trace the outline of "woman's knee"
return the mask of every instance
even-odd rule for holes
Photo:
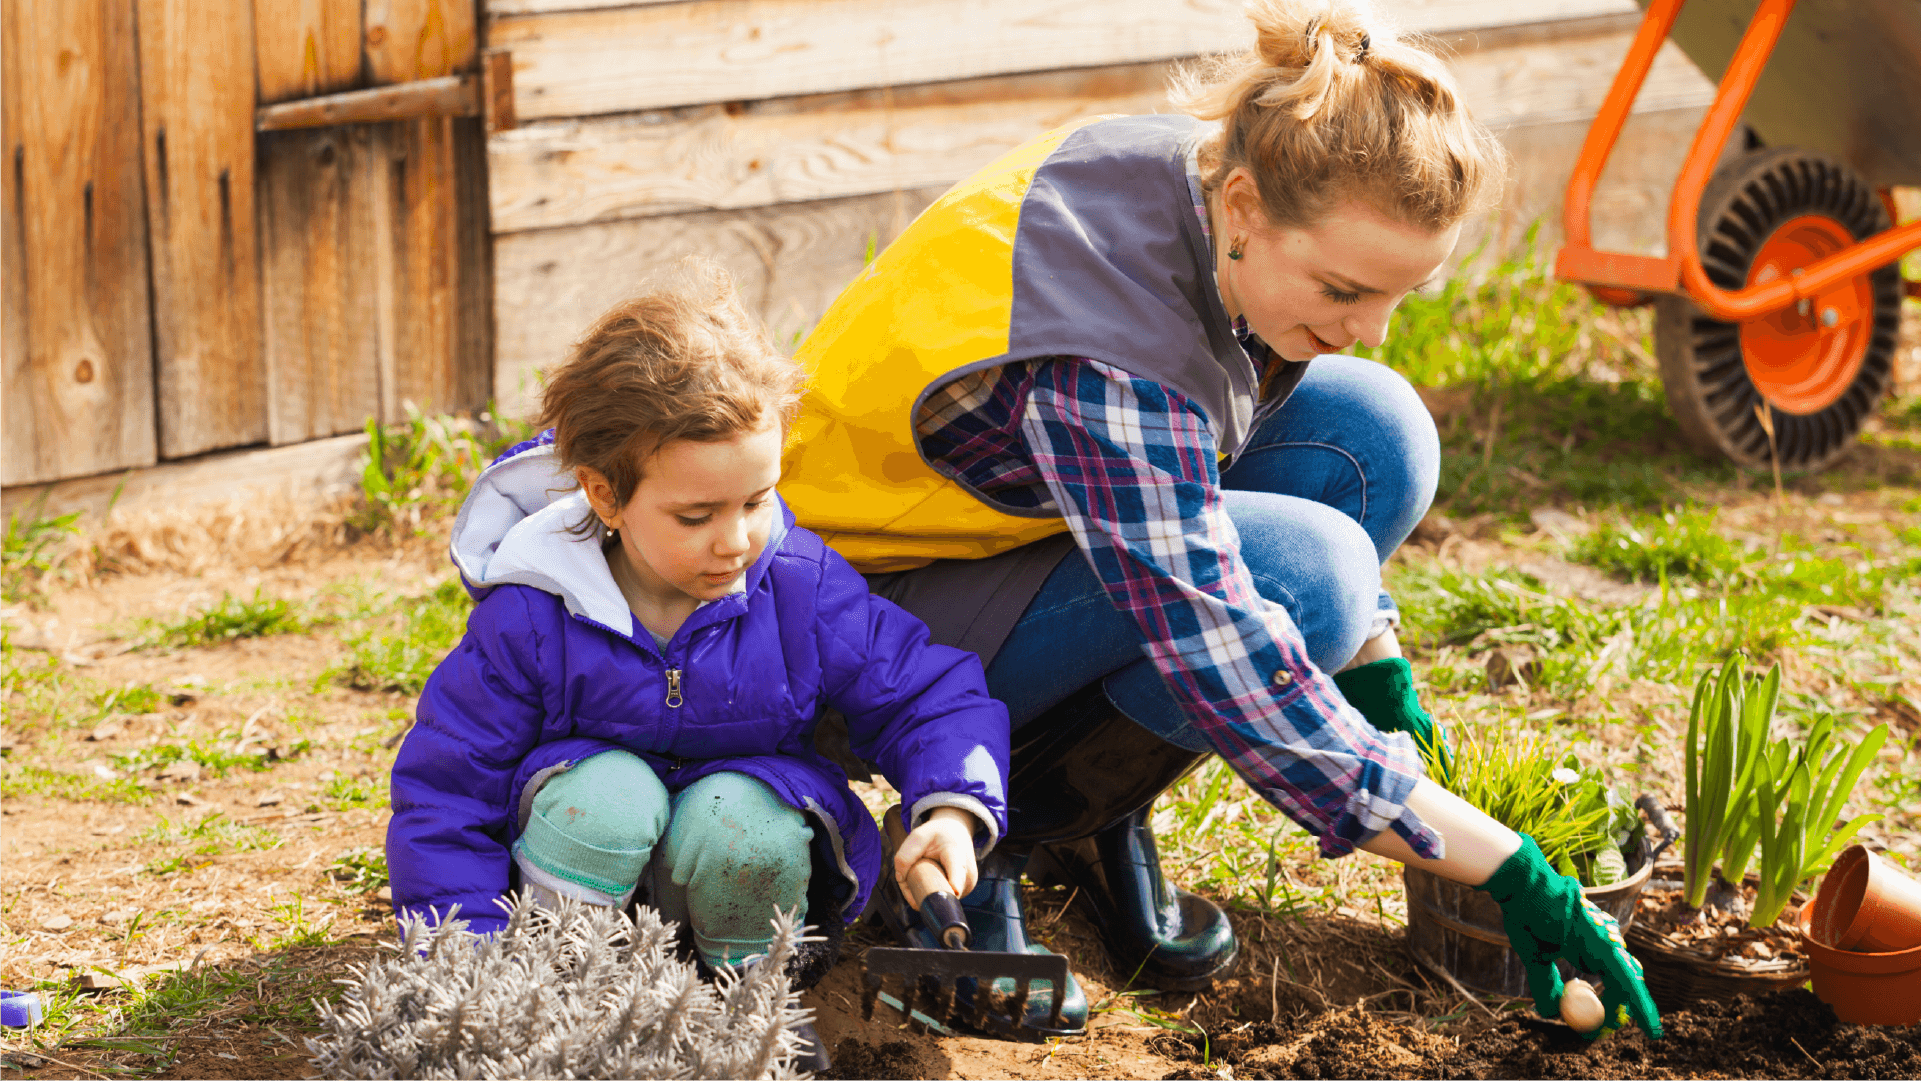
[[[1400,545],[1432,504],[1439,478],[1440,442],[1432,417],[1412,385],[1393,368],[1362,358],[1338,355],[1319,357],[1287,403],[1264,423],[1250,448],[1222,478],[1226,487],[1303,497],[1337,507],[1363,523],[1382,562]]]
[[[1285,607],[1301,632],[1311,659],[1319,667],[1331,672],[1346,664],[1366,639],[1378,612],[1381,577],[1372,537],[1353,519],[1331,507],[1309,500],[1263,493],[1229,492],[1227,506],[1241,536],[1242,556],[1264,598]]]
[[[566,882],[616,897],[632,889],[669,823],[670,797],[648,763],[627,751],[611,750],[599,753],[545,779],[526,803],[529,811],[513,850],[517,859]]]

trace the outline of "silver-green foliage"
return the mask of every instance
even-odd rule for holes
[[[395,953],[359,967],[338,1004],[318,1004],[322,1035],[307,1041],[316,1070],[328,1078],[576,1077],[581,1078],[781,1078],[798,1076],[793,1065],[802,1040],[794,1028],[809,1018],[790,986],[785,966],[801,937],[797,914],[777,914],[775,942],[763,960],[705,983],[674,951],[676,928],[643,907],[634,921],[617,910],[565,901],[554,911],[523,898],[514,906],[504,930],[491,937],[477,936],[452,916],[433,929],[420,918],[405,919]]]

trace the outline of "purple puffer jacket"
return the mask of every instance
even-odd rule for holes
[[[963,807],[980,820],[983,854],[1004,829],[1008,723],[1003,705],[988,696],[977,656],[930,643],[923,623],[868,591],[864,580],[813,533],[795,526],[785,504],[765,550],[744,577],[744,589],[699,607],[661,650],[631,615],[600,552],[600,534],[578,537],[565,530],[588,514],[584,499],[554,467],[552,448],[519,448],[484,471],[457,519],[451,554],[478,601],[463,639],[429,678],[393,771],[387,852],[396,912],[444,913],[454,904],[481,934],[502,925],[497,900],[512,886],[509,849],[526,819],[535,779],[607,750],[625,748],[648,761],[671,792],[725,769],[753,775],[811,818],[817,881],[809,904],[829,899],[838,912],[809,911],[810,922],[857,918],[882,867],[879,831],[840,769],[814,748],[815,719],[825,705],[845,713],[854,752],[877,764],[899,791],[913,823],[942,805]],[[667,676],[679,671],[681,703],[669,704]]]

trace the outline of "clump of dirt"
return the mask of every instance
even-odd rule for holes
[[[1561,1024],[1517,1013],[1450,1036],[1436,1035],[1358,1006],[1322,1013],[1298,1025],[1278,1028],[1263,1022],[1212,1036],[1169,1036],[1157,1040],[1156,1052],[1187,1064],[1165,1075],[1168,1079],[1214,1079],[1226,1065],[1236,1078],[1303,1078],[1333,1076],[1361,1078],[1670,1078],[1693,1077],[1770,1078],[1793,1076],[1829,1078],[1921,1076],[1921,1026],[1890,1028],[1843,1024],[1810,992],[1799,990],[1700,1005],[1664,1016],[1664,1037],[1653,1041],[1634,1029],[1590,1043]]]
[[[874,1044],[855,1037],[847,1037],[839,1041],[832,1052],[833,1069],[816,1076],[826,1079],[836,1078],[859,1079],[910,1079],[919,1077],[919,1058],[912,1045],[904,1041],[892,1040]]]

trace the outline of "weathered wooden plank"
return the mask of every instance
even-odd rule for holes
[[[495,238],[496,396],[504,416],[526,416],[538,407],[538,370],[558,362],[594,319],[614,303],[645,288],[649,280],[668,275],[688,256],[713,260],[730,274],[745,303],[769,325],[779,345],[789,349],[861,267],[870,244],[887,244],[940,191],[925,189],[776,208],[674,215],[502,236]]]
[[[489,179],[495,231],[503,232],[703,209],[734,209],[951,184],[1037,134],[1086,115],[1165,111],[1165,64],[1015,76],[905,89],[893,95],[873,91],[750,104],[740,108],[705,106],[663,114],[544,123],[495,136],[489,143]]]
[[[390,85],[474,70],[476,44],[474,0],[365,0],[365,59],[373,85]]]
[[[480,114],[480,81],[478,75],[460,75],[418,80],[407,83],[350,91],[265,106],[256,111],[255,129],[263,132],[439,116],[467,116]]]
[[[267,436],[265,365],[260,347],[260,305],[253,167],[255,89],[252,14],[249,0],[137,0],[148,220],[151,233],[160,454],[168,459],[261,440]]]
[[[1461,88],[1464,99],[1478,119],[1494,128],[1516,124],[1546,124],[1590,120],[1600,107],[1634,36],[1632,27],[1594,34],[1468,50],[1451,58],[1449,65]],[[1633,106],[1636,113],[1705,107],[1714,97],[1715,86],[1671,43],[1663,46]]]
[[[489,16],[529,15],[584,10],[647,6],[673,2],[677,0],[483,0]],[[1522,19],[1533,20],[1571,17],[1563,13],[1568,11],[1587,12],[1596,5],[1578,0],[1536,0],[1528,5],[1485,5],[1471,17],[1493,20],[1472,24],[1478,26],[1498,25]],[[1408,26],[1434,17],[1423,10],[1458,4],[1459,0],[1383,0],[1375,6],[1385,14]],[[1632,0],[1622,0],[1615,10],[1633,11]],[[1470,16],[1458,15],[1451,17],[1457,20]]]
[[[366,125],[268,134],[260,139],[258,172],[264,306],[264,346],[269,382],[269,439],[278,445],[354,431],[379,412],[378,313],[374,278],[366,272],[382,239],[376,235],[373,201],[379,189],[373,133]]]
[[[121,119],[139,107],[133,10],[129,0],[15,0],[5,5],[0,26],[0,144],[5,148],[0,258],[6,262],[3,287],[4,445],[0,452],[0,481],[9,484],[100,472],[154,461],[152,346],[146,267],[148,242],[139,172],[139,132]]]
[[[452,121],[455,161],[456,338],[454,344],[454,404],[460,408],[477,408],[494,398],[493,245],[488,204],[487,121],[483,118],[465,118]]]
[[[288,500],[296,510],[302,505],[318,508],[353,491],[366,455],[367,438],[363,432],[282,447],[252,448],[216,453],[182,462],[164,462],[150,467],[43,484],[8,486],[0,496],[0,516],[11,515],[44,500],[40,512],[52,516],[80,510],[94,516],[89,525],[96,525],[109,513],[145,514],[241,500]]]
[[[362,0],[253,0],[259,102],[265,104],[348,90],[358,84],[362,73]]]
[[[484,0],[486,12],[491,17],[508,15],[539,14],[570,10],[595,9],[680,2],[680,0]]]
[[[1664,255],[1668,199],[1705,108],[1687,107],[1636,113],[1629,118],[1595,193],[1593,204],[1594,243],[1601,249]],[[1561,213],[1569,176],[1587,132],[1587,119],[1520,125],[1498,129],[1513,163],[1501,205],[1483,220],[1469,223],[1456,250],[1456,258],[1464,257],[1485,242],[1487,253],[1496,257],[1517,250],[1531,228],[1537,229],[1536,250],[1546,259],[1562,244]]]
[[[733,209],[952,183],[1036,134],[1078,117],[1108,113],[1165,111],[1165,63],[992,78],[879,91],[822,95],[734,106],[701,106],[661,113],[546,122],[501,135],[490,142],[490,181],[495,229],[502,232],[701,209]],[[1559,41],[1465,51],[1452,62],[1464,96],[1478,115],[1491,124],[1552,123],[1589,116],[1599,107],[1633,32],[1617,30]],[[1637,112],[1705,105],[1714,87],[1671,45],[1664,49],[1636,103]]]
[[[1243,47],[1253,32],[1237,0],[920,0],[700,0],[695,2],[498,17],[489,24],[489,45],[513,53],[516,112],[522,121],[763,98],[1187,57]],[[1521,22],[1506,0],[1431,0],[1396,4],[1390,11],[1412,29],[1436,33]],[[1554,0],[1529,7],[1526,21],[1631,12],[1630,0]]]
[[[457,358],[459,265],[456,153],[452,118],[430,118],[381,125],[376,134],[386,175],[382,197],[388,204],[385,227],[389,283],[383,283],[378,302],[383,322],[391,327],[391,361],[382,367],[388,374],[381,401],[383,419],[391,423],[404,419],[406,402],[428,411],[448,411],[473,404],[461,399]]]

